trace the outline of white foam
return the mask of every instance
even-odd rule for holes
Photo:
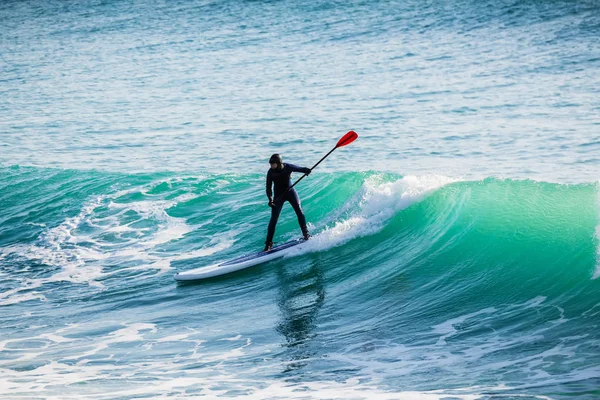
[[[585,311],[582,315],[584,317],[588,318],[593,317],[597,315],[600,315],[600,303],[596,303],[590,310]],[[595,311],[596,308],[598,308],[598,311]]]
[[[39,293],[34,292],[32,293],[14,295],[7,299],[0,300],[0,306],[4,306],[7,305],[20,303],[28,301],[33,300],[47,301],[47,299],[44,295]]]
[[[83,363],[87,362],[87,360],[86,359],[97,354],[108,347],[108,343],[101,343],[99,344],[94,346],[94,348],[88,351],[82,353],[78,353],[71,356],[63,357],[61,361],[78,360],[83,359]]]
[[[119,210],[116,215],[121,215],[128,211],[132,211],[140,215],[142,218],[158,222],[158,230],[150,237],[142,240],[136,243],[137,247],[141,247],[145,250],[150,249],[165,243],[183,238],[188,233],[192,231],[192,227],[188,226],[183,218],[178,218],[170,216],[165,210],[177,204],[177,200],[157,200],[155,201],[147,200],[129,203],[120,203],[110,202],[109,207],[111,209]],[[111,216],[107,220],[117,226],[108,227],[107,231],[120,232],[126,232],[137,231],[128,225],[121,225],[120,220]]]
[[[42,283],[38,281],[34,280],[24,280],[18,288],[13,289],[0,293],[0,306],[15,304],[32,300],[36,300],[47,301],[46,297],[42,294],[35,291],[28,293],[23,294],[19,294],[19,292],[28,291],[40,287]]]
[[[182,203],[187,202],[194,199],[199,197],[199,195],[192,193],[186,193],[179,196],[175,199],[177,203]]]
[[[427,359],[432,361],[437,367],[442,366],[457,374],[478,373],[485,374],[489,371],[510,371],[516,368],[532,377],[531,381],[538,383],[545,382],[540,386],[550,386],[557,383],[556,376],[546,373],[545,369],[539,367],[545,364],[547,358],[558,358],[571,359],[581,352],[576,349],[581,345],[576,336],[564,337],[551,348],[541,349],[533,354],[519,355],[519,353],[513,353],[513,349],[521,347],[525,344],[539,343],[544,337],[548,337],[548,332],[569,320],[564,317],[564,310],[559,307],[543,304],[545,297],[539,296],[524,303],[503,305],[498,307],[487,308],[451,319],[433,327],[434,333],[442,335],[435,344],[403,349],[403,363],[410,372],[422,368],[422,354],[427,354]],[[516,316],[538,314],[540,309],[557,309],[558,317],[525,334],[518,329],[511,333],[504,331],[479,337],[469,336],[453,343],[452,349],[447,349],[446,339],[460,332],[465,333],[483,328],[490,329],[490,322],[506,319],[512,320]],[[479,360],[504,351],[512,352],[514,355],[501,361],[492,361],[495,357],[483,363]],[[581,378],[581,370],[574,369],[566,376],[561,377],[567,381],[575,381]],[[465,365],[471,365],[469,371],[462,371]],[[600,377],[600,369],[595,368],[596,377]],[[503,379],[500,374],[497,379]]]
[[[527,303],[517,305],[517,307],[522,307],[527,309],[530,308],[535,308],[539,306],[545,302],[547,298],[546,296],[542,296],[540,295],[526,302]]]
[[[173,199],[167,200],[160,199],[119,202],[122,197],[127,195],[145,192],[165,181],[158,181],[145,186],[123,190],[107,195],[95,196],[85,203],[77,215],[65,219],[61,224],[42,233],[36,242],[30,245],[14,245],[0,249],[0,257],[5,258],[10,254],[58,268],[51,276],[22,281],[19,288],[0,295],[0,305],[13,304],[31,300],[47,300],[43,295],[35,292],[25,294],[19,293],[47,283],[65,281],[77,284],[86,284],[93,287],[104,288],[101,279],[116,273],[119,269],[104,271],[105,259],[112,258],[121,270],[158,270],[159,275],[171,269],[170,262],[173,260],[210,255],[231,245],[231,240],[214,242],[205,248],[196,250],[187,256],[173,255],[160,250],[159,247],[183,238],[194,229],[185,219],[170,216],[166,211],[180,202],[188,201],[199,196],[194,193],[186,192]],[[119,240],[111,240],[115,235]]]
[[[441,335],[436,344],[439,345],[446,345],[446,339],[452,336],[457,333],[455,326],[462,323],[471,318],[484,314],[492,314],[497,311],[495,308],[491,307],[482,310],[454,318],[444,322],[444,323],[434,326],[434,333]]]
[[[26,222],[26,225],[36,226],[40,227],[44,227],[45,229],[46,225],[47,224],[42,223],[30,222]]]
[[[45,283],[63,281],[86,284],[102,287],[102,285],[94,280],[102,276],[102,267],[86,264],[86,255],[93,254],[98,255],[94,250],[76,247],[72,232],[84,221],[89,218],[94,209],[100,205],[105,196],[99,196],[85,204],[78,215],[68,218],[58,226],[43,233],[37,243],[29,246],[21,245],[12,246],[2,249],[3,254],[17,254],[25,259],[39,261],[47,265],[59,267],[60,271],[48,278],[29,280],[27,285],[22,285],[17,291],[25,290],[33,286],[38,287]],[[21,302],[31,298],[21,296]]]
[[[358,194],[348,201],[341,209],[341,213],[350,214],[335,221],[331,226],[327,226],[323,231],[317,234],[308,242],[295,252],[289,254],[294,255],[308,251],[318,251],[342,245],[353,239],[374,234],[383,229],[388,221],[400,211],[421,200],[440,188],[458,180],[443,176],[435,175],[426,176],[407,176],[392,182],[382,182],[380,176],[373,176],[367,179]]]
[[[157,330],[155,324],[143,323],[134,323],[136,324],[127,325],[123,328],[109,333],[110,339],[105,341],[105,344],[110,344],[114,343],[127,342],[141,341],[144,339],[140,332],[145,331],[149,331],[155,333]]]
[[[178,342],[183,340],[189,338],[190,334],[191,333],[186,333],[188,334],[177,334],[161,338],[156,340],[157,343],[172,342]]]
[[[66,338],[55,333],[47,333],[40,335],[40,339],[41,338],[47,339],[55,343],[61,343],[70,342],[74,341],[74,339]]]
[[[237,341],[241,339],[243,335],[239,334],[237,336],[229,338],[224,338],[219,340],[228,341]]]
[[[439,400],[447,398],[473,400],[494,397],[503,398],[502,392],[510,392],[510,398],[524,396],[501,384],[491,387],[466,387],[449,390],[417,391],[412,390],[394,391],[384,389],[386,385],[380,385],[386,371],[396,378],[403,367],[407,375],[430,368],[446,367],[462,369],[472,356],[468,353],[450,358],[450,353],[438,353],[444,349],[434,345],[411,347],[388,344],[377,347],[383,354],[345,352],[328,354],[328,360],[342,360],[352,366],[362,367],[355,377],[341,381],[311,379],[304,381],[263,378],[279,374],[286,361],[266,357],[273,347],[254,345],[252,339],[239,334],[234,337],[207,337],[192,328],[184,333],[163,329],[152,323],[126,323],[117,325],[107,333],[98,334],[99,328],[114,326],[114,322],[99,321],[93,323],[68,326],[27,338],[0,341],[0,350],[6,349],[10,342],[11,353],[20,356],[17,360],[0,360],[0,398],[41,397],[48,399],[79,399],[102,400],[116,398],[228,398],[234,392],[236,398],[252,400],[274,398],[305,399],[404,399]],[[487,309],[439,324],[439,331],[449,332],[452,324],[487,313]],[[551,358],[571,353],[567,346],[557,346],[537,356]],[[38,368],[14,368],[18,363],[37,360]],[[582,372],[592,378],[597,377],[597,371],[591,369]],[[151,353],[153,346],[163,346],[158,353]],[[398,357],[398,362],[389,364],[390,357]],[[490,347],[483,350],[491,353],[499,349]],[[251,359],[264,360],[259,363],[247,363]],[[546,397],[529,395],[528,398],[549,399]],[[530,363],[539,361],[532,357]]]

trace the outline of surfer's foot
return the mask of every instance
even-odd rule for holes
[[[267,252],[271,250],[273,246],[273,242],[266,242],[265,246],[264,251]]]
[[[309,240],[311,237],[310,233],[306,232],[304,232],[303,236],[304,240]]]

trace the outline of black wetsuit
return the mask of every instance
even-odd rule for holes
[[[291,204],[295,211],[301,228],[304,235],[308,234],[305,217],[301,207],[300,200],[296,191],[294,188],[290,189],[291,185],[291,172],[299,172],[307,174],[311,172],[310,168],[299,167],[292,164],[284,163],[282,168],[278,169],[269,169],[266,181],[266,193],[270,202],[275,201],[272,211],[271,218],[269,224],[266,242],[271,243],[274,235],[275,229],[283,204],[287,201]],[[274,188],[275,199],[273,199],[272,185]]]

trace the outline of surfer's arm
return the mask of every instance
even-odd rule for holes
[[[287,164],[290,168],[292,172],[300,172],[305,174],[308,175],[311,173],[311,169],[310,168],[295,166],[297,165],[287,163],[286,166]]]
[[[273,181],[270,172],[267,173],[266,186],[266,193],[270,203],[274,200],[273,199],[272,187]]]

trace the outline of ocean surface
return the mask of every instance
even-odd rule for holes
[[[315,1],[5,0],[0,3],[0,399],[406,399],[411,400],[600,399],[600,4],[597,0]],[[173,274],[261,250],[270,214],[264,187],[269,155],[278,151],[291,163],[312,167],[350,128],[359,133],[358,141],[337,150],[297,186],[313,237],[306,248],[279,260],[196,284],[177,284]],[[274,239],[281,243],[301,235],[294,212],[286,205]]]

